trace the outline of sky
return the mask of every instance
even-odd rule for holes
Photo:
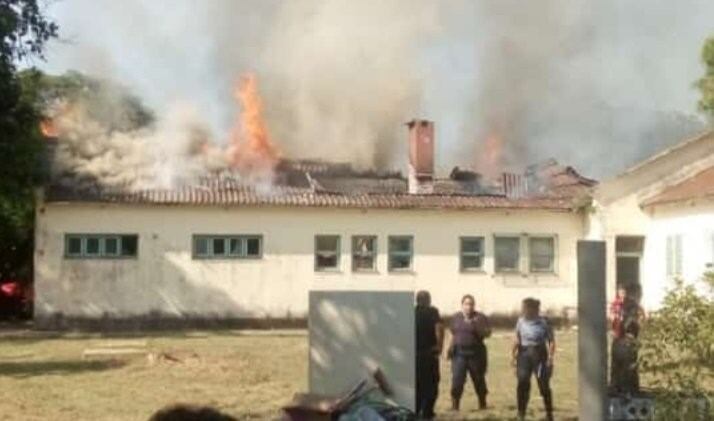
[[[488,135],[503,138],[503,167],[520,167],[551,156],[594,177],[607,178],[662,148],[704,129],[706,122],[696,109],[698,93],[692,84],[704,73],[699,56],[704,39],[714,35],[714,0],[600,0],[549,0],[525,2],[512,0],[372,0],[356,1],[202,0],[63,0],[47,3],[47,13],[59,23],[61,39],[50,44],[42,69],[56,74],[72,69],[118,81],[139,96],[162,117],[178,104],[191,106],[219,143],[225,142],[237,112],[232,87],[240,74],[253,71],[258,78],[271,134],[289,157],[352,161],[356,166],[404,169],[406,138],[403,123],[416,116],[435,120],[437,129],[437,169],[445,174],[455,165],[477,167]]]

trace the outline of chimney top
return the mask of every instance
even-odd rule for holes
[[[408,127],[409,157],[409,192],[421,194],[429,193],[433,192],[434,165],[434,122],[427,120],[415,119],[405,123]]]

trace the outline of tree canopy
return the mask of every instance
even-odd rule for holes
[[[714,37],[710,37],[706,41],[702,49],[701,57],[705,68],[705,75],[698,81],[697,86],[701,93],[701,98],[699,102],[700,109],[708,113],[709,115],[714,116]]]
[[[40,177],[38,161],[41,150],[41,137],[38,126],[40,117],[35,108],[23,98],[17,71],[18,62],[33,57],[42,57],[46,42],[57,35],[58,27],[43,15],[36,0],[0,0],[0,279],[11,277],[23,280],[31,276],[33,220],[33,189]]]

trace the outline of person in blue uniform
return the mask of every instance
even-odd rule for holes
[[[415,320],[416,324],[416,414],[423,419],[433,419],[435,415],[434,408],[438,395],[438,384],[440,380],[439,363],[439,357],[442,351],[444,330],[438,309],[432,306],[429,291],[419,291],[416,296]]]
[[[525,298],[522,303],[522,314],[517,323],[515,331],[515,339],[512,353],[513,363],[516,367],[517,383],[517,407],[519,420],[524,420],[530,395],[531,377],[535,376],[539,390],[543,400],[548,421],[553,421],[553,399],[550,384],[550,378],[552,374],[555,349],[555,340],[552,328],[547,320],[540,316],[540,301],[533,298]]]
[[[452,336],[452,343],[449,349],[449,356],[452,367],[452,385],[451,389],[452,405],[452,410],[458,411],[466,380],[467,374],[471,377],[478,398],[480,410],[486,408],[488,390],[485,377],[487,369],[487,350],[484,340],[491,335],[491,329],[487,317],[475,309],[475,298],[471,295],[465,295],[461,300],[462,310],[454,315],[451,322],[450,329]]]

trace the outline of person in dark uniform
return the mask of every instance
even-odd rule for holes
[[[487,369],[487,349],[483,340],[491,335],[491,330],[487,317],[483,314],[475,310],[475,298],[471,295],[465,295],[462,299],[462,310],[454,315],[450,328],[452,335],[452,343],[449,349],[449,356],[452,366],[452,385],[451,389],[452,405],[452,410],[458,411],[466,380],[467,374],[471,377],[479,402],[479,409],[486,409],[488,390],[485,377]]]
[[[416,324],[416,414],[424,419],[433,419],[435,415],[434,408],[438,394],[438,384],[440,380],[439,359],[443,345],[443,335],[444,329],[439,312],[435,307],[431,306],[431,298],[428,291],[419,291],[416,296],[415,320]]]
[[[512,355],[513,363],[516,367],[517,382],[517,397],[518,419],[524,420],[530,394],[531,376],[535,375],[540,393],[543,399],[546,413],[546,420],[553,421],[553,399],[550,384],[550,378],[552,374],[555,349],[555,340],[552,328],[546,319],[540,316],[540,301],[533,298],[525,298],[522,303],[522,315],[518,320],[516,327],[515,338]]]

